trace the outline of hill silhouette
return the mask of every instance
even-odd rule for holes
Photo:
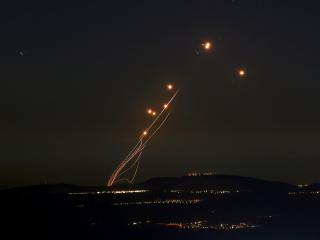
[[[198,190],[202,189],[213,190],[246,191],[261,192],[270,191],[285,192],[298,190],[302,190],[296,186],[287,183],[264,180],[248,177],[229,175],[213,175],[209,176],[193,176],[171,177],[159,177],[150,179],[144,182],[130,185],[126,184],[109,187],[101,186],[82,186],[67,184],[55,184],[51,185],[47,184],[20,187],[9,189],[0,190],[0,195],[15,194],[23,195],[50,194],[56,195],[59,194],[65,194],[71,192],[89,192],[110,190],[133,189],[164,190],[176,189],[179,190]],[[320,184],[311,184],[302,188],[309,191],[312,190],[320,190]]]

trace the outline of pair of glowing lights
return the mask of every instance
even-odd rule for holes
[[[152,110],[153,109],[148,109],[147,112],[148,115],[155,117],[157,114],[157,112]],[[165,109],[169,106],[166,104],[164,104],[163,107]]]
[[[201,45],[205,51],[210,51],[212,49],[213,45],[210,41],[206,41],[205,43],[204,41]],[[242,77],[246,76],[246,71],[244,69],[240,69],[239,71],[238,69],[238,74],[241,78]]]
[[[148,115],[155,117],[157,114],[157,112],[152,110],[153,109],[148,109],[147,112]],[[168,104],[164,104],[163,107],[165,109],[169,108],[168,107]]]
[[[147,113],[152,116],[156,116],[158,114],[156,112],[151,109],[149,109],[148,108]]]
[[[150,109],[147,109],[147,114],[153,117],[157,116],[157,112],[152,109],[148,108]],[[171,91],[172,89],[173,91],[174,87],[172,84],[167,84],[166,86],[167,90]],[[163,107],[165,109],[166,109],[170,106],[168,104],[164,104]],[[145,130],[143,133],[144,137],[145,136],[149,133]]]
[[[208,41],[203,43],[202,44],[203,49],[207,51],[210,50],[211,50],[212,46],[212,43]]]
[[[147,109],[147,114],[152,116],[156,116],[157,114],[157,112],[151,109]],[[172,84],[169,84],[166,86],[168,91],[173,90],[173,88],[174,88]],[[168,104],[164,104],[163,107],[164,109],[168,108]]]

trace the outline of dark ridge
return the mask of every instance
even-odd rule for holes
[[[100,186],[102,187],[90,187],[73,185],[69,184],[41,185],[28,186],[16,188],[1,190],[0,195],[19,195],[24,196],[41,194],[46,195],[53,195],[66,194],[70,192],[89,192],[109,190],[141,189],[158,190],[167,190],[171,189],[182,190],[199,190],[203,189],[222,190],[229,190],[233,191],[237,190],[244,191],[253,191],[257,192],[272,191],[279,191],[283,192],[294,191],[302,188],[286,183],[269,181],[257,179],[249,177],[226,175],[212,175],[208,176],[192,176],[153,178],[141,183],[130,185],[118,185],[110,187]],[[302,189],[308,190],[320,190],[320,184],[313,184]]]
[[[263,180],[247,177],[228,175],[211,175],[209,176],[185,176],[178,178],[153,178],[141,184],[146,187],[153,189],[155,188],[168,189],[182,189],[180,190],[189,189],[206,189],[229,190],[237,190],[260,191],[288,191],[297,189],[297,187],[286,183]]]

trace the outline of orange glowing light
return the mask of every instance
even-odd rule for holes
[[[154,111],[153,113],[152,111],[152,115],[155,116],[158,114]]]
[[[247,75],[246,74],[245,70],[241,69],[240,71],[239,69],[239,76],[243,77],[243,76]]]
[[[173,85],[172,84],[168,84],[167,87],[168,90],[172,90],[173,89]]]
[[[164,109],[168,108],[168,104],[164,104],[163,107]]]
[[[202,44],[202,45],[205,50],[209,50],[213,47],[212,46],[211,42],[207,42],[209,41],[205,42]]]
[[[146,131],[144,131],[143,134],[145,136],[149,133]]]
[[[147,113],[151,115],[153,113],[152,109],[148,109],[147,112]]]

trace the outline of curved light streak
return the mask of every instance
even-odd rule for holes
[[[121,161],[108,180],[107,186],[111,186],[122,181],[125,181],[129,183],[133,182],[137,174],[139,168],[141,155],[147,144],[156,134],[165,123],[170,115],[171,111],[167,111],[171,104],[179,92],[178,89],[172,96],[166,104],[167,107],[163,108],[151,123],[144,131],[140,136],[137,143],[130,151],[123,161]],[[129,173],[133,168],[134,170],[132,176],[127,178],[119,178],[122,176]]]

